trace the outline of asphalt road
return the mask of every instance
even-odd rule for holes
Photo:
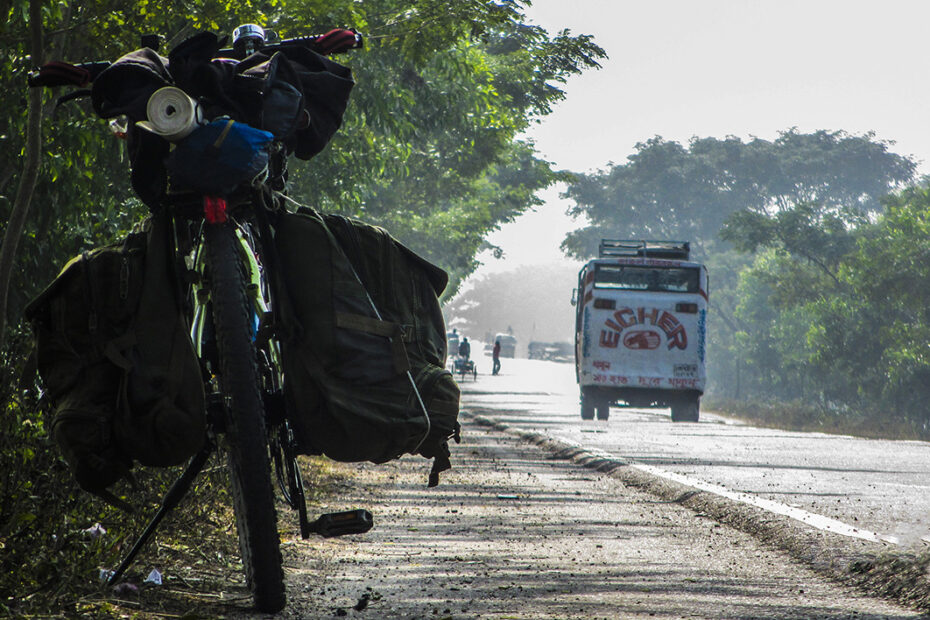
[[[930,442],[875,440],[817,433],[801,433],[758,428],[703,410],[699,423],[671,423],[668,410],[612,408],[609,421],[582,421],[580,416],[573,364],[521,359],[505,359],[499,376],[490,376],[491,358],[478,357],[478,380],[462,379],[463,403],[515,428],[538,432],[571,443],[621,458],[636,468],[702,489],[731,496],[844,535],[881,541],[898,550],[927,551],[930,547]]]
[[[375,528],[364,535],[301,541],[291,512],[280,513],[288,603],[280,618],[479,619],[573,620],[638,618],[775,619],[896,619],[925,617],[911,607],[928,608],[926,564],[871,564],[850,572],[862,558],[875,558],[874,549],[900,549],[903,544],[826,531],[790,516],[757,517],[770,514],[732,498],[716,503],[714,493],[745,492],[746,497],[774,498],[767,511],[792,503],[847,522],[867,518],[880,537],[920,529],[922,515],[914,513],[908,528],[899,517],[885,518],[896,485],[917,484],[925,469],[905,467],[907,451],[926,462],[926,445],[906,442],[870,442],[849,438],[758,430],[707,413],[698,424],[672,424],[667,412],[613,410],[609,422],[581,421],[571,365],[505,359],[501,376],[489,377],[490,359],[478,359],[479,378],[463,380],[463,442],[453,447],[453,466],[436,489],[426,487],[429,462],[412,456],[384,464],[332,464],[339,481],[324,504],[309,507],[312,514],[364,506],[375,514]],[[229,618],[253,618],[241,583],[214,597],[207,609]],[[900,496],[907,515],[920,500],[912,490]],[[717,484],[710,493],[686,490],[692,485]],[[906,583],[893,581],[913,568],[920,574]]]
[[[437,488],[426,487],[427,462],[415,456],[381,465],[338,465],[346,480],[325,506],[315,506],[310,510],[336,510],[360,504],[375,514],[375,528],[365,535],[301,541],[289,514],[282,525],[288,604],[280,618],[338,618],[462,620],[588,620],[701,618],[711,620],[893,620],[922,617],[918,613],[830,580],[780,549],[698,512],[632,487],[610,475],[585,469],[510,434],[464,419],[463,442],[454,448],[453,466]],[[235,600],[221,610],[226,618],[254,617]]]

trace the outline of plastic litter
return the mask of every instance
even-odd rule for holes
[[[162,585],[162,575],[157,569],[153,569],[146,578],[143,583],[151,583],[154,585]]]

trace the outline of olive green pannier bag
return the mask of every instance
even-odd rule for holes
[[[286,410],[302,454],[323,454],[337,461],[383,463],[409,453],[434,459],[429,478],[430,487],[438,484],[438,474],[451,467],[448,440],[459,441],[459,388],[446,366],[445,326],[438,299],[447,284],[448,275],[395,240],[383,229],[350,219],[302,208],[298,213],[281,212],[273,224],[277,270],[285,295],[279,295],[279,313],[283,323],[282,350]]]
[[[46,396],[54,412],[51,432],[80,486],[111,503],[127,507],[106,489],[128,473],[134,461],[147,466],[179,465],[198,451],[206,438],[206,417],[202,372],[190,339],[188,323],[183,315],[169,247],[169,222],[163,215],[148,219],[142,231],[131,233],[121,243],[88,251],[68,262],[56,279],[26,308],[26,317],[32,324],[36,339],[37,365]]]

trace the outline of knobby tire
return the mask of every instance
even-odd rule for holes
[[[226,424],[228,464],[241,554],[247,581],[258,610],[267,613],[279,612],[285,605],[285,593],[280,546],[275,509],[267,436],[257,360],[252,338],[252,313],[247,291],[248,278],[240,253],[239,242],[231,223],[206,225],[205,234],[206,258],[211,280],[211,297],[219,360],[219,384],[228,404]]]

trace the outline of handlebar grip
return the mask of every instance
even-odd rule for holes
[[[29,87],[46,87],[69,86],[85,87],[90,83],[105,69],[112,63],[102,61],[74,64],[58,61],[51,61],[28,74],[27,79]]]

